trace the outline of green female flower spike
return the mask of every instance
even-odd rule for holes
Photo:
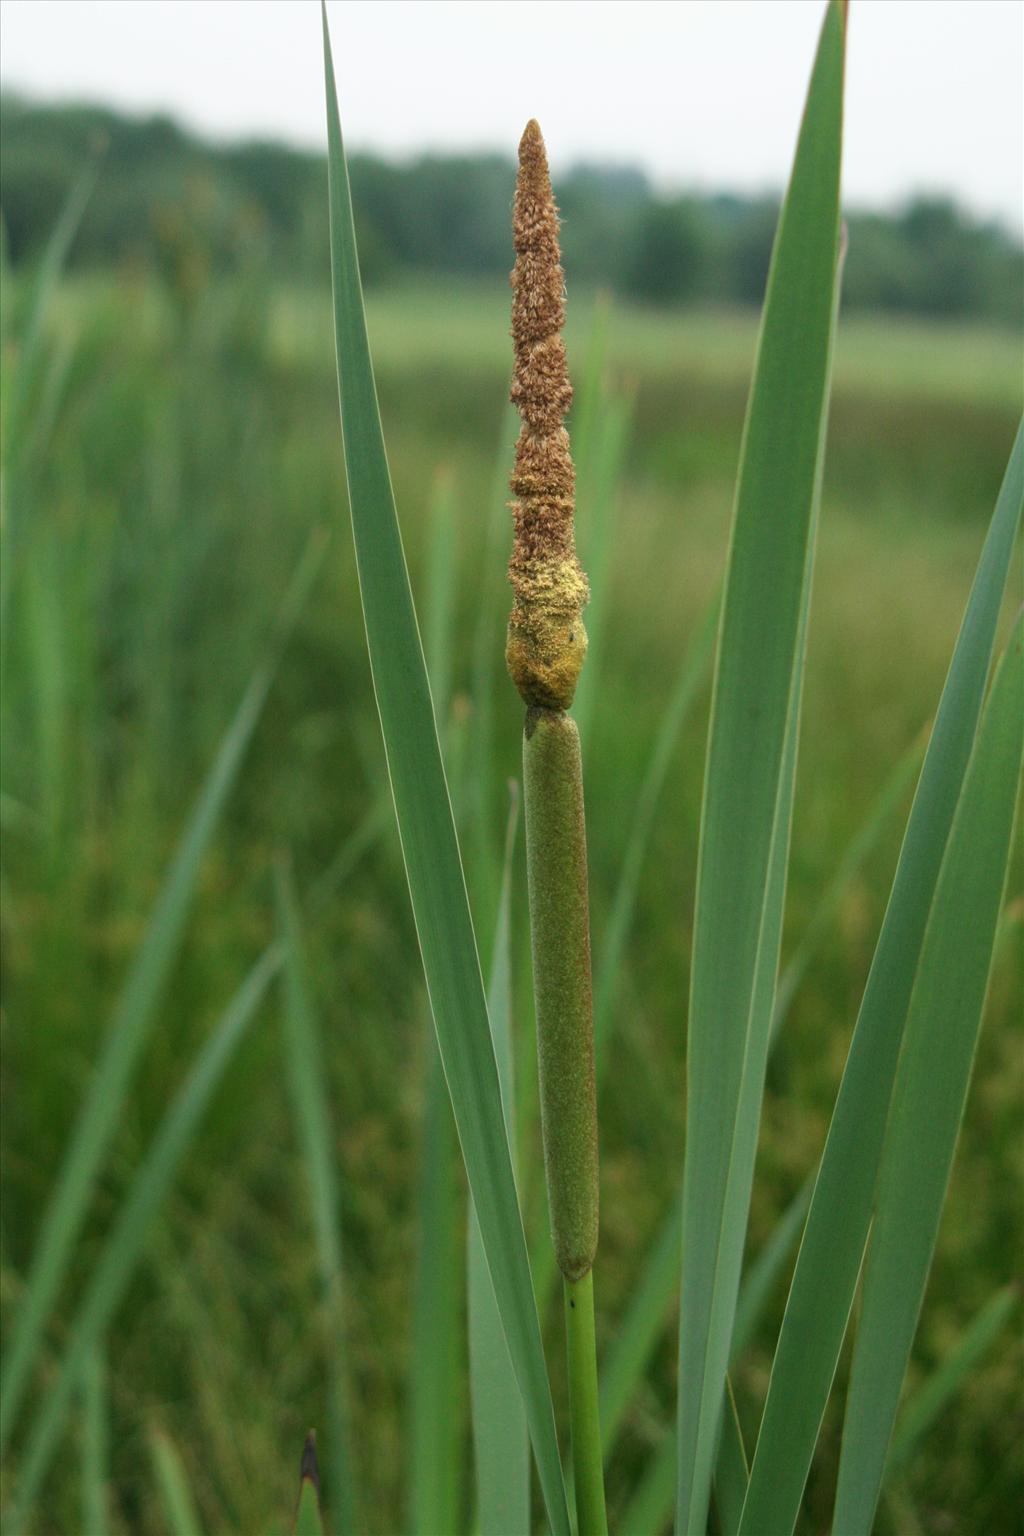
[[[579,736],[575,722],[561,711],[529,710],[524,733],[524,789],[528,880],[532,941],[542,1127],[552,1237],[559,1268],[569,1281],[579,1280],[591,1269],[598,1241],[598,1155],[585,828]]]

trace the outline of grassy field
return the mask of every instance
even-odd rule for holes
[[[324,566],[290,643],[202,874],[183,949],[118,1130],[33,1391],[46,1387],[77,1300],[141,1154],[210,1027],[274,930],[272,863],[287,850],[304,908],[340,1177],[353,1430],[367,1532],[395,1531],[407,1488],[408,1360],[417,1252],[417,1195],[430,1025],[395,832],[379,811],[385,785],[344,501],[328,294],[269,292],[257,281],[166,292],[131,274],[61,288],[48,311],[43,361],[17,442],[5,420],[5,507],[11,541],[3,684],[4,1157],[0,1301],[9,1327],[73,1117],[178,836],[312,529],[330,535]],[[861,321],[841,326],[808,662],[784,955],[791,951],[888,773],[932,715],[1021,405],[1018,337],[973,329]],[[206,1118],[107,1341],[116,1532],[163,1532],[152,1496],[147,1437],[162,1428],[182,1452],[208,1532],[255,1531],[290,1511],[299,1446],[326,1410],[314,1250],[300,1153],[283,1075],[280,1005],[275,991]],[[594,465],[622,450],[617,490],[607,505],[590,504],[581,465],[580,547],[595,580],[593,667],[602,685],[584,732],[596,948],[600,948],[630,816],[675,674],[723,571],[732,486],[756,329],[750,315],[610,311],[574,293],[567,342],[574,379],[601,378],[598,414],[572,426]],[[507,290],[440,287],[370,295],[380,400],[421,623],[429,631],[438,504],[451,507],[454,577],[445,732],[456,809],[467,831],[468,879],[486,953],[509,777],[518,774],[521,709],[502,667],[506,544],[487,540],[509,365]],[[602,1238],[598,1303],[599,1345],[611,1339],[646,1250],[680,1185],[688,959],[707,703],[705,687],[673,760],[619,992],[602,1118]],[[1001,943],[974,1082],[911,1375],[916,1383],[1015,1268],[1021,1241],[1020,927]],[[770,1069],[751,1231],[753,1253],[817,1160],[898,850],[905,800],[852,885],[800,991]],[[991,1352],[882,1511],[879,1530],[900,1535],[1014,1531],[1022,1492],[1020,1361],[1006,1338]],[[608,1470],[612,1522],[672,1419],[675,1319],[670,1319]],[[41,1505],[39,1535],[80,1530],[77,1420]],[[736,1381],[741,1417],[752,1441],[785,1291],[777,1295]],[[806,1502],[801,1536],[826,1531],[840,1425],[837,1393]],[[527,1050],[520,1075],[525,1202],[538,1248],[545,1238]],[[514,915],[516,1029],[529,1042],[525,900],[518,865]],[[12,280],[5,306],[4,381],[16,377],[28,310],[28,290]],[[483,656],[494,749],[482,765],[474,655]],[[607,518],[610,555],[592,569]],[[1009,899],[1024,900],[1019,855]]]

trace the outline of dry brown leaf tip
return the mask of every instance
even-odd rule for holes
[[[510,674],[527,706],[566,710],[572,700],[588,642],[580,614],[590,592],[576,555],[574,531],[575,477],[564,419],[573,398],[560,331],[565,318],[565,289],[558,234],[559,222],[551,188],[544,142],[537,122],[531,119],[522,135],[513,215],[512,330],[514,365],[510,396],[522,419],[512,477],[514,542],[508,574],[515,594],[505,653]]]

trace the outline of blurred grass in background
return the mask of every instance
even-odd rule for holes
[[[17,448],[17,545],[9,580],[3,676],[4,1158],[0,1301],[10,1324],[43,1209],[116,997],[177,838],[313,527],[334,531],[323,574],[292,638],[210,855],[172,986],[133,1088],[51,1339],[55,1351],[133,1169],[212,1023],[274,932],[273,861],[287,847],[302,901],[341,853],[347,870],[336,894],[307,912],[308,970],[320,1024],[341,1195],[353,1439],[368,1531],[392,1532],[401,1520],[416,1252],[415,1199],[433,1047],[394,826],[378,813],[384,773],[344,508],[328,292],[278,287],[255,260],[227,281],[188,261],[163,276],[73,277],[58,290],[46,318],[45,356]],[[810,639],[783,962],[887,776],[933,710],[1020,409],[1019,340],[1005,329],[864,317],[841,323]],[[151,1437],[171,1436],[208,1530],[253,1530],[292,1504],[295,1448],[327,1415],[318,1264],[281,1051],[281,1006],[268,1001],[205,1121],[106,1347],[117,1531],[161,1531],[149,1490]],[[632,809],[680,660],[721,575],[756,322],[744,311],[656,313],[617,306],[607,319],[606,389],[631,407],[602,602],[602,708],[588,724],[587,789],[595,936],[607,920]],[[372,295],[368,319],[399,510],[424,624],[438,475],[456,564],[444,739],[476,769],[471,684],[479,614],[493,619],[490,844],[501,850],[508,775],[518,773],[520,711],[502,664],[505,552],[487,553],[487,523],[510,370],[506,287],[419,282]],[[644,869],[602,1102],[602,1279],[597,1330],[607,1341],[676,1188],[681,1163],[685,1003],[707,699],[685,727]],[[911,1376],[913,1385],[1013,1273],[1020,1242],[1021,1079],[1011,1031],[1023,984],[1019,929],[998,951],[988,1017]],[[817,1160],[894,865],[903,818],[898,813],[865,864],[797,997],[770,1068],[750,1234],[756,1249]],[[903,1490],[922,1531],[1012,1530],[1021,1497],[1019,1362],[1005,1345],[992,1352],[906,1472]],[[608,1470],[612,1522],[673,1413],[674,1329],[671,1322]],[[735,1382],[748,1437],[757,1420],[784,1288]],[[77,1449],[52,1472],[40,1534],[79,1528]],[[533,1232],[544,1232],[534,1106],[521,1074],[524,1203]],[[830,1415],[807,1499],[806,1533],[825,1530],[840,1427]],[[3,383],[17,366],[30,295],[23,272],[5,276]],[[572,288],[566,346],[578,391],[593,347],[595,302]],[[524,890],[513,896],[515,1021],[529,1028]],[[491,870],[472,859],[469,886],[488,935]],[[597,528],[582,487],[579,538],[584,566]],[[462,816],[481,787],[463,772],[453,777]],[[881,1528],[912,1531],[891,1502]],[[1009,899],[1022,900],[1019,856]]]

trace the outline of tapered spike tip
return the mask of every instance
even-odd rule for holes
[[[312,1428],[308,1433],[304,1444],[300,1468],[300,1481],[311,1481],[319,1496],[320,1490],[320,1482],[316,1448],[316,1432]]]

